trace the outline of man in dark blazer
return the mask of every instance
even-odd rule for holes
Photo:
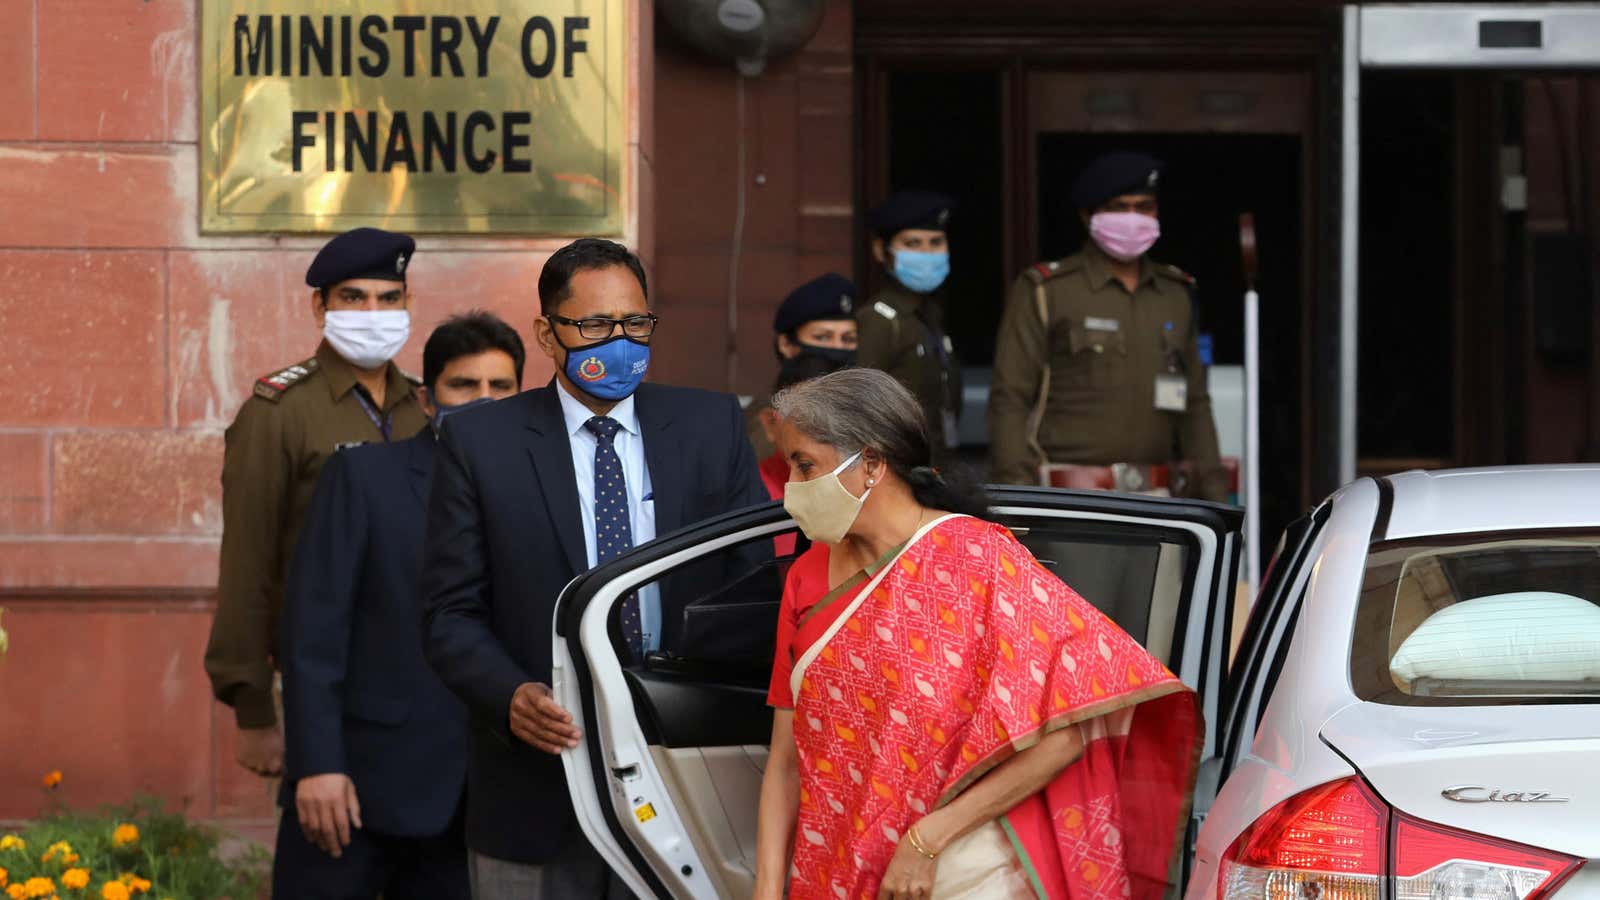
[[[571,717],[550,696],[554,604],[561,589],[576,575],[630,547],[715,514],[767,501],[737,401],[730,395],[641,383],[657,318],[648,311],[645,273],[636,255],[610,240],[581,239],[553,254],[540,275],[536,343],[556,364],[552,384],[454,419],[441,444],[430,504],[424,580],[426,652],[432,665],[474,712],[466,827],[474,900],[619,897],[623,891],[575,822],[558,754],[580,739]],[[681,598],[663,598],[653,585],[622,601],[619,617],[625,654],[634,661],[660,647],[672,648],[682,624]]]
[[[467,710],[430,669],[422,651],[420,577],[427,497],[438,427],[454,411],[516,394],[524,362],[523,342],[509,325],[489,313],[475,312],[451,318],[435,329],[424,348],[424,384],[418,400],[434,425],[407,441],[345,448],[330,457],[317,484],[286,582],[282,669],[287,765],[273,875],[273,896],[282,900],[469,897],[461,814],[467,755]]]

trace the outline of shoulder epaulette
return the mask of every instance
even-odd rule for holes
[[[1178,267],[1170,264],[1158,264],[1155,268],[1156,273],[1193,287],[1197,285],[1197,281],[1194,276]]]
[[[289,389],[302,381],[312,373],[318,370],[319,366],[317,359],[313,357],[300,363],[289,366],[275,373],[259,378],[254,387],[254,395],[275,403]]]
[[[1051,279],[1070,272],[1077,271],[1081,265],[1081,261],[1073,257],[1063,260],[1040,262],[1026,268],[1023,273],[1036,284],[1041,284]]]
[[[403,377],[415,387],[423,386],[423,379],[419,376],[402,369],[397,366],[396,369]]]

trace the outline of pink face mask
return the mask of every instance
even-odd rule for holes
[[[1101,212],[1093,215],[1090,220],[1090,233],[1096,245],[1109,256],[1119,261],[1130,262],[1140,257],[1150,249],[1160,236],[1160,222],[1154,217],[1135,212]]]

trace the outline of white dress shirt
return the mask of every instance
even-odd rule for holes
[[[634,397],[630,396],[617,403],[607,415],[621,426],[611,442],[623,469],[633,545],[638,546],[655,538],[656,532],[653,490],[644,450],[644,442],[635,408]],[[584,426],[594,415],[557,380],[557,391],[569,437],[584,535],[587,565],[592,568],[597,564],[597,547],[595,528],[594,459],[599,440]],[[661,616],[658,586],[652,583],[639,590],[640,622],[646,652],[659,649]]]

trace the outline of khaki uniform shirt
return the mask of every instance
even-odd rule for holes
[[[1141,260],[1137,288],[1132,294],[1111,272],[1108,260],[1091,244],[1083,251],[1058,262],[1038,264],[1019,276],[1011,290],[998,335],[989,410],[992,479],[998,483],[1037,484],[1040,459],[1030,443],[1030,419],[1039,396],[1044,365],[1050,365],[1050,381],[1037,439],[1050,462],[1090,465],[1161,464],[1182,460],[1197,463],[1200,473],[1199,495],[1221,501],[1227,495],[1204,370],[1199,357],[1191,296],[1192,278],[1175,267]],[[1180,414],[1156,407],[1157,375],[1181,374],[1187,385],[1186,409]],[[1045,293],[1048,325],[1041,321],[1035,294],[1041,285]]]
[[[310,360],[260,379],[225,434],[223,482],[223,524],[216,612],[204,660],[216,697],[234,707],[239,728],[264,728],[276,723],[272,686],[277,621],[283,604],[283,582],[300,528],[324,462],[341,446],[386,440],[375,419],[389,421],[389,441],[414,437],[427,423],[414,391],[416,380],[389,364],[382,410],[373,409],[351,366],[324,341]]]
[[[942,300],[939,295],[918,295],[894,285],[857,308],[858,334],[858,366],[879,369],[895,377],[918,398],[935,448],[954,449],[954,433],[961,406],[962,378],[960,366],[944,328]]]

